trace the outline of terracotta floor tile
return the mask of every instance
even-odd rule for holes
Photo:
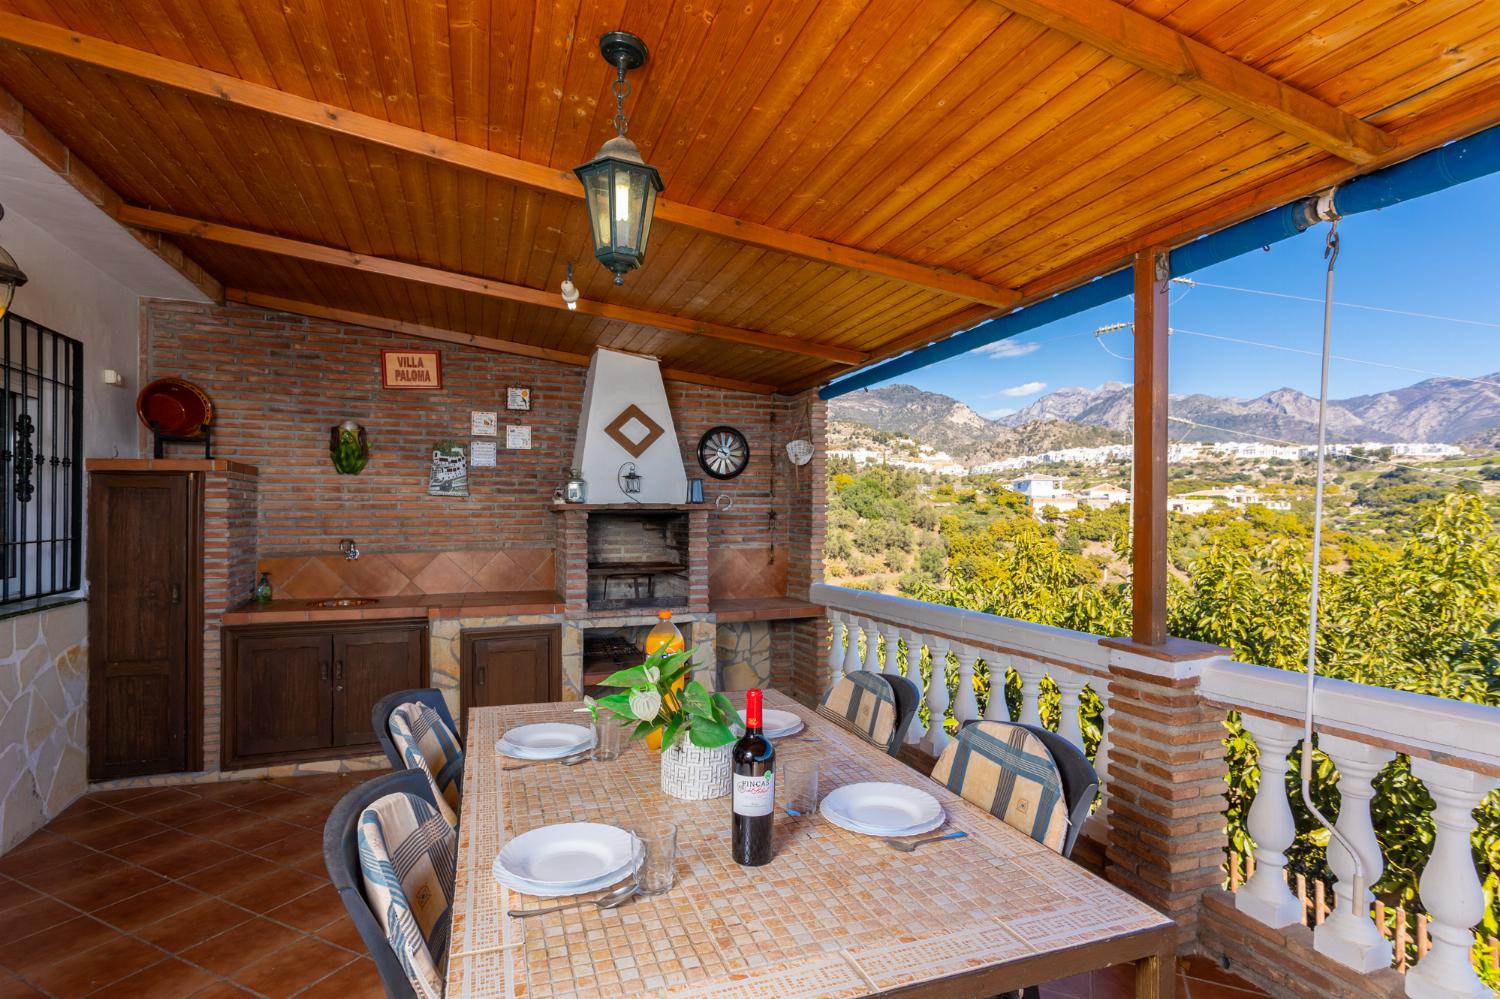
[[[140,928],[195,906],[201,902],[208,900],[208,896],[188,886],[173,882],[167,882],[95,911],[96,917],[127,932],[135,932]]]
[[[67,958],[115,939],[121,935],[117,929],[90,917],[80,916],[25,936],[6,937],[0,944],[0,964],[16,974],[25,975],[31,969],[41,967]]]
[[[232,977],[233,981],[255,992],[277,999],[290,996],[326,977],[355,959],[350,953],[313,937],[303,937],[287,947],[236,971]]]
[[[1217,962],[1200,955],[1193,955],[1179,961],[1179,968],[1192,981],[1202,981],[1242,990],[1263,994],[1256,986],[1223,967]]]
[[[31,849],[13,851],[0,858],[0,874],[10,877],[19,877],[24,874],[36,873],[61,864],[72,863],[93,854],[93,850],[71,840],[59,837],[47,840]]]
[[[198,797],[176,787],[155,788],[152,793],[116,803],[117,807],[134,814],[155,816],[160,810],[171,807],[184,801],[191,802],[199,801]]]
[[[360,958],[347,965],[298,994],[297,999],[384,999],[385,994],[374,965],[368,958]]]
[[[257,879],[240,884],[219,894],[224,900],[262,914],[293,900],[327,883],[310,875],[280,867]]]
[[[150,871],[135,867],[129,867],[122,871],[105,875],[84,883],[69,885],[56,891],[54,896],[59,900],[87,912],[98,910],[166,883],[165,879]]]
[[[174,958],[168,958],[91,994],[91,999],[140,999],[145,996],[154,999],[183,999],[198,992],[217,981],[213,975]]]
[[[184,959],[226,976],[242,967],[284,948],[304,936],[299,932],[262,918],[255,917],[227,931],[210,938],[182,952]]]
[[[241,850],[250,850],[263,844],[283,838],[297,831],[301,827],[275,819],[262,818],[255,816],[252,821],[210,836],[212,838]]]
[[[0,914],[0,938],[24,935],[54,926],[78,915],[77,911],[49,897],[39,896],[29,902]]]
[[[168,916],[135,931],[136,935],[168,951],[178,953],[253,919],[253,914],[217,899],[211,898],[190,908]]]
[[[210,893],[218,893],[224,890],[281,869],[278,865],[266,860],[247,854],[237,852],[229,859],[177,879],[191,886]]]
[[[335,919],[347,917],[347,911],[336,890],[330,884],[326,884],[267,912],[267,917],[309,932],[328,925]]]
[[[67,833],[70,838],[98,850],[103,850],[150,836],[168,830],[170,827],[146,817],[120,813],[127,816],[125,821],[92,826]]]
[[[220,981],[199,992],[193,994],[191,999],[252,999],[253,994],[228,982]]]
[[[1256,999],[1256,997],[1268,997],[1267,993],[1246,983],[1246,988],[1236,988],[1200,979],[1186,979],[1187,993],[1191,999]]]
[[[192,795],[184,795],[182,798],[160,809],[149,812],[147,817],[175,828],[196,820],[224,814],[238,810],[231,806],[208,800]]]
[[[26,983],[8,974],[0,973],[0,999],[46,999],[45,995]]]
[[[83,996],[141,970],[162,959],[162,951],[142,942],[125,936],[118,936],[108,942],[83,953],[34,969],[26,975],[27,979],[43,990],[60,997]]]
[[[288,866],[295,866],[313,858],[322,860],[322,830],[305,829],[263,845],[252,851],[258,856]]]
[[[1091,974],[1083,973],[1041,986],[1041,990],[1043,999],[1091,999]]]
[[[199,785],[193,788],[193,792],[209,800],[245,807],[250,806],[256,802],[288,793],[285,789],[268,781],[252,780],[225,781],[214,784]]]
[[[43,897],[42,893],[20,882],[5,877],[0,883],[4,890],[0,894],[0,914]]]
[[[67,864],[28,874],[16,879],[42,893],[55,893],[69,886],[86,882],[105,875],[118,874],[132,869],[130,865],[114,857],[101,853],[94,853]]]
[[[186,879],[205,870],[234,862],[246,855],[234,848],[215,841],[174,832],[170,834],[176,842],[172,849],[153,858],[136,861],[140,865],[167,877],[178,879]]]
[[[351,918],[335,920],[316,931],[316,935],[325,940],[359,955],[368,955],[368,950]]]

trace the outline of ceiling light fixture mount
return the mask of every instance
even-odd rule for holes
[[[624,274],[640,266],[644,260],[657,195],[665,189],[658,171],[644,161],[637,146],[627,137],[629,122],[624,111],[624,99],[632,93],[626,74],[646,64],[649,50],[640,38],[621,30],[604,34],[598,43],[602,57],[616,68],[617,77],[612,86],[617,108],[614,120],[616,136],[606,141],[592,160],[573,170],[583,185],[596,258],[615,275],[615,285],[622,285]]]
[[[579,291],[573,281],[573,266],[570,261],[567,266],[567,274],[560,288],[561,297],[569,311],[576,311],[580,295]]]

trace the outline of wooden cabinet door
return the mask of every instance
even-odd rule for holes
[[[423,682],[426,628],[419,626],[385,626],[334,633],[333,711],[334,746],[375,744],[378,740],[371,726],[371,714],[376,701],[392,692],[420,687]]]
[[[186,473],[95,473],[91,478],[89,502],[90,649],[89,654],[89,772],[94,780],[187,770],[199,755],[195,752],[201,706],[195,699],[199,673],[195,632],[200,612],[196,481]]]
[[[552,628],[464,632],[461,644],[466,708],[556,701],[561,697],[558,631]]]
[[[320,749],[333,745],[331,661],[332,643],[327,633],[289,632],[280,634],[240,635],[234,641],[234,680],[231,736],[235,759]]]

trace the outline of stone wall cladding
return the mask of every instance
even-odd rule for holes
[[[5,852],[62,812],[87,789],[87,604],[82,601],[0,620],[0,853]]]
[[[721,680],[725,690],[737,691],[757,687],[763,688],[773,685],[772,622],[737,622],[718,625],[717,632],[717,655]]]

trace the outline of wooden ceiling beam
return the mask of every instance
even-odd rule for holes
[[[380,146],[493,178],[582,201],[582,187],[570,171],[549,167],[227,75],[22,16],[9,13],[0,20],[0,41],[25,50],[63,58],[81,65],[211,99],[321,131]],[[654,214],[657,220],[694,229],[723,238],[893,280],[935,292],[998,307],[1011,307],[1019,297],[1014,290],[993,285],[963,274],[824,240],[659,198]]]
[[[997,4],[1235,110],[1357,164],[1369,164],[1396,147],[1391,134],[1113,0],[994,0]]]
[[[258,232],[122,204],[115,212],[116,219],[127,226],[263,252],[542,307],[736,343],[777,352],[795,354],[846,365],[857,365],[869,359],[868,353],[787,336],[702,321],[616,304],[580,299],[575,310],[569,310],[558,292],[503,282],[404,261],[366,255],[338,248]]]
[[[587,367],[591,358],[586,355],[419,324],[287,298],[251,292],[243,289],[227,288],[224,293],[226,301],[252,307],[304,315],[342,324],[356,325],[418,338],[450,343],[491,351],[551,361],[572,366]],[[662,367],[662,374],[665,379],[765,395],[776,392],[774,386],[667,367]]]

